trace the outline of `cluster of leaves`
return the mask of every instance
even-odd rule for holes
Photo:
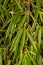
[[[0,0],[0,65],[43,65],[43,0]]]

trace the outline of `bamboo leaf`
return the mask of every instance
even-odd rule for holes
[[[7,5],[9,0],[5,0],[3,4],[4,7],[6,7],[6,5]]]
[[[27,29],[26,32],[28,36],[31,43],[35,42],[34,41],[32,37],[28,31]]]
[[[2,65],[2,57],[1,53],[2,53],[0,48],[0,65]]]
[[[22,61],[22,65],[31,65],[31,62],[28,55],[26,54],[25,54]]]
[[[25,42],[25,37],[26,33],[25,35],[25,29],[24,29],[22,34],[22,38],[20,44],[20,57],[19,64],[17,65],[20,65],[22,61],[23,55],[23,49]]]
[[[6,32],[6,39],[10,35],[12,27],[15,23],[18,22],[19,20],[17,20],[17,17],[19,16],[15,15],[15,18],[13,19],[13,21],[10,22],[9,26]],[[16,21],[17,20],[17,21]]]
[[[37,65],[33,58],[31,56],[28,52],[28,51],[27,49],[27,54],[28,54],[31,60],[34,65]]]
[[[27,29],[26,32],[29,39],[33,46],[34,46],[35,50],[37,50],[37,48],[35,44],[36,43],[29,32],[28,31]]]
[[[12,44],[10,50],[12,50],[12,52],[15,50],[18,45],[18,43],[19,43],[22,32],[22,28],[17,34],[15,38],[13,39]],[[13,51],[12,49],[13,47]]]
[[[38,38],[38,47],[40,50],[41,40],[41,28],[39,29]]]
[[[11,60],[8,60],[8,61],[7,65],[11,65]]]
[[[23,11],[22,7],[20,6],[17,0],[15,0],[16,3],[21,11]]]
[[[18,26],[18,29],[20,29],[23,25],[24,24],[26,19],[26,15],[22,18],[22,22],[21,20]]]
[[[21,42],[20,45],[20,55],[22,55],[23,49],[25,42],[25,38],[26,34],[25,33],[25,28],[23,31]]]

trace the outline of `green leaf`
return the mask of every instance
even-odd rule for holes
[[[21,40],[20,45],[20,54],[21,56],[23,52],[23,48],[25,43],[25,38],[26,34],[25,33],[25,28],[23,31]]]
[[[18,26],[18,29],[20,29],[23,25],[24,24],[26,19],[26,15],[24,16],[23,17]]]
[[[38,47],[40,50],[41,40],[41,29],[40,27],[38,34]]]
[[[31,43],[34,43],[33,37],[31,35],[28,31],[27,29],[26,31],[27,35]]]
[[[23,31],[21,40],[20,45],[20,57],[19,64],[17,65],[20,65],[22,61],[23,55],[23,50],[25,42],[25,38],[26,34],[25,33],[25,28]]]
[[[9,0],[5,0],[3,4],[4,7],[6,7],[6,5],[7,5]]]
[[[31,60],[34,65],[37,65],[35,61],[31,55],[29,54],[28,50],[26,51]]]
[[[2,53],[0,48],[0,65],[2,65],[2,57],[1,53]]]
[[[19,20],[18,16],[16,14],[14,18],[10,23],[9,26],[6,32],[6,37],[7,39],[10,34],[12,29],[12,26],[15,26],[13,25],[19,21]],[[16,19],[18,18],[18,20]]]
[[[0,65],[2,65],[2,58],[0,54]]]
[[[20,5],[17,0],[15,0],[16,3],[20,10],[23,11],[22,7]]]
[[[15,50],[18,45],[19,42],[22,34],[22,30],[24,29],[22,29],[19,31],[18,32],[15,38],[13,39],[12,44],[10,50],[12,50],[12,52]]]
[[[11,60],[8,60],[8,61],[7,65],[11,65]]]
[[[31,65],[31,61],[28,55],[26,54],[25,54],[22,61],[22,65]]]
[[[34,47],[36,51],[37,49],[36,44],[34,43],[36,43],[33,38],[32,36],[28,31],[27,29],[26,31],[27,35],[30,41],[30,44],[31,42]]]

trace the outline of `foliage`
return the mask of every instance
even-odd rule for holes
[[[0,0],[0,65],[43,65],[43,0]]]

